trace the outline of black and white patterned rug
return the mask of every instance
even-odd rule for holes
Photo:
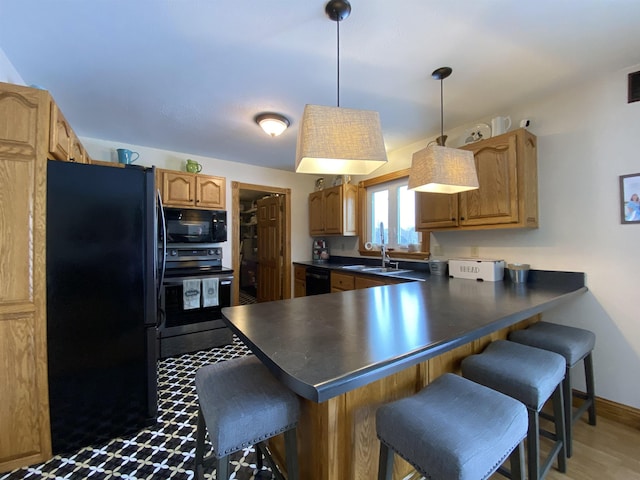
[[[86,447],[69,456],[56,456],[47,462],[15,470],[0,476],[0,480],[38,479],[95,479],[154,480],[159,479],[186,480],[194,478],[193,467],[195,444],[195,430],[197,415],[197,397],[195,391],[194,379],[197,369],[205,365],[245,355],[250,351],[234,336],[234,343],[228,346],[160,360],[158,364],[159,404],[158,422],[152,427],[146,428],[131,436],[113,439],[105,444]],[[231,479],[242,480],[257,480],[256,460],[254,448],[248,448],[231,456]],[[206,480],[217,479],[213,470],[205,474]],[[264,471],[258,478],[271,478]],[[266,461],[264,469],[268,471]]]

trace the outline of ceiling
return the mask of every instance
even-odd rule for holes
[[[305,104],[336,105],[336,23],[325,17],[323,0],[227,1],[203,0],[0,0],[0,47],[26,82],[49,89],[78,135],[132,144],[293,171],[297,130]],[[454,74],[444,82],[445,128],[464,125],[496,114],[506,114],[515,103],[529,102],[592,77],[640,63],[639,0],[352,0],[352,15],[340,24],[340,106],[379,111],[388,152],[439,133],[440,87],[430,72],[441,66],[452,66]],[[285,114],[292,125],[280,138],[267,137],[252,120],[256,114],[267,111]]]

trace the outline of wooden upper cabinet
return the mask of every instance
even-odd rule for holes
[[[45,91],[14,85],[0,83],[0,193],[0,244],[2,248],[2,267],[0,271],[0,394],[2,405],[0,413],[0,472],[6,472],[19,467],[42,462],[51,457],[51,451],[47,379],[46,324],[46,229],[46,185],[50,111],[50,95]]]
[[[226,183],[225,178],[201,175],[196,175],[196,206],[200,208],[223,209],[225,208],[226,193],[225,185]]]
[[[88,163],[89,158],[85,150],[68,122],[55,102],[51,100],[50,117],[49,144],[50,155],[55,159],[65,161],[70,161],[80,163]]]
[[[227,180],[223,177],[217,177],[170,170],[157,169],[157,182],[161,192],[163,201],[166,206],[173,207],[184,207],[208,209],[224,209],[226,202],[226,192],[225,185]]]
[[[358,220],[357,216],[358,194],[358,190],[357,186],[350,184],[344,184],[338,186],[314,192],[309,195],[309,219],[310,233],[312,236],[325,235],[332,235],[353,236],[357,235],[357,226]]]
[[[419,193],[416,211],[417,230],[452,229],[530,228],[538,226],[537,185],[537,156],[536,137],[525,129],[520,129],[463,147],[463,149],[471,150],[474,154],[479,184],[479,189],[453,195],[425,193]]]

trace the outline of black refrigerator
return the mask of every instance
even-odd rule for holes
[[[122,168],[55,161],[48,161],[47,170],[46,262],[47,274],[47,337],[51,433],[53,454],[66,453],[134,432],[155,422],[157,415],[157,343],[156,329],[157,313],[156,228],[154,170],[135,166]]]

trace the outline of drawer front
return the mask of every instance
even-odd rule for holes
[[[297,280],[306,281],[306,268],[302,266],[295,266],[294,269],[294,278]]]
[[[353,275],[349,275],[338,273],[332,272],[331,277],[331,289],[348,290],[353,290],[355,287],[355,280]]]

